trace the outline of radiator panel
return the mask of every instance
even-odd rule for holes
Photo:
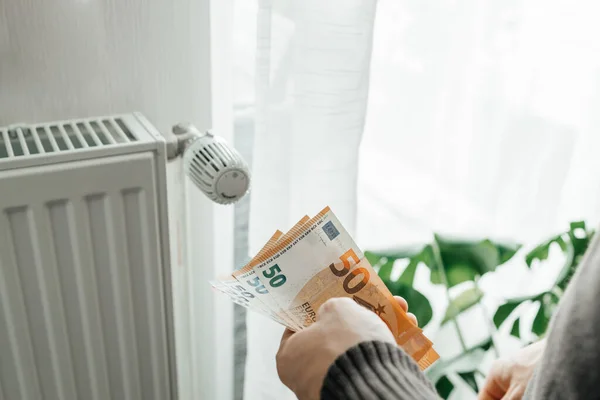
[[[0,344],[3,350],[0,366],[0,399],[145,399],[171,399],[173,367],[167,358],[168,338],[163,264],[162,260],[157,185],[157,167],[154,153],[145,153],[6,171],[0,182]]]

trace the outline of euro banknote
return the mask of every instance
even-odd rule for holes
[[[272,236],[265,246],[260,250],[256,257],[249,262],[244,268],[234,272],[231,276],[253,296],[276,312],[276,313],[285,326],[295,331],[301,330],[303,326],[299,324],[289,311],[280,307],[278,303],[274,297],[269,295],[269,291],[264,284],[256,274],[256,270],[248,267],[256,258],[261,257],[268,251],[275,247],[276,243],[287,240],[295,231],[299,229],[310,220],[310,217],[305,216],[300,220],[284,235]]]
[[[228,289],[232,286],[252,295],[238,293],[237,297],[227,293],[236,302],[244,302],[246,307],[270,316],[278,322],[295,331],[302,330],[316,321],[319,308],[328,299],[336,297],[348,297],[379,316],[392,332],[398,344],[424,369],[439,358],[430,340],[425,336],[420,328],[412,323],[349,234],[328,206],[313,218],[305,217],[284,235],[274,235],[252,260],[225,280],[220,280],[218,290]],[[239,282],[229,284],[233,280]]]
[[[227,275],[209,282],[216,290],[230,297],[233,302],[245,308],[250,309],[271,318],[277,322],[284,325],[288,325],[291,323],[285,318],[281,318],[282,311],[276,309],[268,297],[259,298],[257,295],[262,292],[257,283],[253,286],[245,281],[239,281],[232,275]],[[273,234],[269,240],[258,253],[257,257],[263,255],[261,254],[275,244],[285,234],[278,230]]]

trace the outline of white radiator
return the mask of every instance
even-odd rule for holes
[[[115,117],[81,120],[0,130],[0,400],[101,400],[116,399],[164,400],[177,398],[175,358],[166,191],[166,146],[163,138],[139,113]]]

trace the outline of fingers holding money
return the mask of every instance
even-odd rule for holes
[[[395,299],[403,310],[408,313],[407,314],[408,318],[417,326],[418,326],[418,321],[416,317],[413,313],[408,312],[408,308],[409,308],[407,301],[403,298],[399,296],[394,296]]]
[[[318,399],[323,382],[328,370],[335,360],[349,349],[363,342],[381,342],[396,344],[395,337],[381,319],[373,312],[365,308],[350,298],[344,297],[329,298],[319,309],[317,321],[299,332],[294,333],[288,329],[283,334],[280,346],[276,356],[277,371],[282,382],[293,391],[301,399]],[[310,364],[310,368],[305,367]]]
[[[338,299],[331,299],[327,302],[322,305],[319,311],[319,314],[329,313],[330,309],[346,305],[346,306],[350,303],[355,303],[351,300],[346,298],[340,298]],[[408,312],[409,306],[407,302],[403,297],[399,296],[394,296],[394,298],[398,303],[402,309],[406,312],[409,319],[414,325],[418,326],[418,321],[416,317],[413,313]],[[321,318],[318,315],[317,318]]]
[[[286,328],[282,336],[281,341],[281,346],[283,346],[283,345],[295,332],[288,328]]]
[[[322,319],[323,313],[327,319],[327,315],[328,316],[336,315],[335,309],[346,308],[341,306],[348,306],[347,302],[348,303],[352,303],[354,302],[348,299],[340,298],[338,299],[331,299],[322,305],[322,306],[319,310],[320,320]],[[413,313],[408,312],[409,307],[407,301],[400,296],[393,296],[403,310],[406,312],[408,317],[414,324],[418,326],[418,321],[416,317]],[[282,346],[296,333],[288,328],[286,328],[282,336],[281,341],[281,346]]]
[[[340,304],[347,306],[347,302],[352,303],[354,302],[348,299],[341,298],[339,299],[332,299],[323,304],[319,310],[319,315],[322,317],[317,317],[318,319],[322,319],[323,314],[331,316],[337,314],[331,309],[339,308]],[[407,301],[400,296],[393,296],[403,310],[407,313],[408,318],[418,327],[418,321],[416,317],[413,313],[408,312],[409,307]],[[288,328],[286,328],[282,336],[281,341],[281,346],[287,341],[296,333]]]

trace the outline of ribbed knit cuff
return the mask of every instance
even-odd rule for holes
[[[321,394],[321,400],[368,400],[372,399],[385,400],[424,400],[439,399],[435,389],[431,383],[419,369],[416,363],[402,350],[393,343],[373,342],[364,342],[350,349],[336,360],[329,369],[325,378]]]

